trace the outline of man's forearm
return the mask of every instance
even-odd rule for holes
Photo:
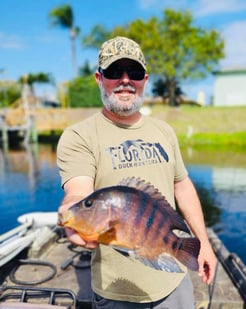
[[[187,222],[193,233],[199,238],[201,242],[207,242],[208,240],[206,228],[204,218],[200,201],[194,186],[188,176],[183,181],[175,183],[175,197],[179,208],[184,218]]]

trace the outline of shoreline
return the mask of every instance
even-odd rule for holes
[[[245,120],[246,106],[224,107],[204,106],[200,107],[196,106],[189,106],[171,107],[161,104],[153,106],[144,105],[145,115],[147,110],[147,114],[153,117],[167,122],[175,131],[181,146],[204,147],[235,147],[246,150],[246,124]],[[54,108],[50,109],[40,109],[32,110],[32,114],[35,120],[34,132],[38,143],[56,143],[65,128],[90,116],[101,109],[99,108]],[[7,120],[9,124],[14,125],[17,120],[20,121],[20,111],[16,110],[9,110]],[[14,129],[9,127],[10,132]]]

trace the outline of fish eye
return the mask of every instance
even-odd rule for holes
[[[92,199],[88,199],[84,201],[85,208],[86,207],[91,207],[93,203],[93,200]]]

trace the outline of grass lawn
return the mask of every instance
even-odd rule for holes
[[[160,106],[154,106],[152,110],[152,116],[166,121],[174,128],[181,144],[183,143],[187,144],[196,145],[214,144],[219,145],[232,145],[246,147],[246,106],[240,107],[211,107],[183,106],[182,107],[174,108],[158,105]]]
[[[156,105],[150,110],[152,111],[151,116],[164,120],[172,126],[176,132],[181,145],[204,146],[209,147],[210,145],[214,147],[229,147],[241,147],[246,149],[246,106],[240,107],[212,107],[184,106],[176,108],[172,108],[164,105]],[[92,114],[101,109],[97,108],[93,109],[83,108],[74,108],[62,110],[61,119],[66,118],[68,119],[65,128],[68,124],[72,124],[90,116]],[[46,141],[58,139],[63,129],[53,130],[52,134],[48,131],[40,131],[39,140]],[[59,119],[58,108],[53,111],[55,114],[54,119]]]

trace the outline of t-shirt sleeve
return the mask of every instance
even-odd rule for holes
[[[91,147],[90,138],[88,134],[86,134],[86,127],[83,131],[83,136],[80,135],[78,130],[74,127],[70,127],[65,129],[60,138],[57,147],[57,163],[59,170],[61,178],[61,184],[62,186],[70,179],[74,177],[81,176],[89,176],[94,178],[96,169],[95,158],[92,151]]]
[[[181,181],[188,176],[188,172],[183,161],[178,140],[176,135],[173,129],[171,131],[173,143],[174,152],[175,160],[175,170],[174,181],[176,182]]]

